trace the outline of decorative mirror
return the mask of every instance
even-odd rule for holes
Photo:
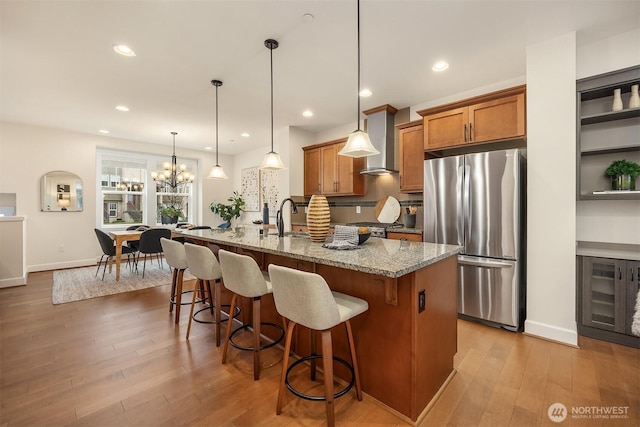
[[[41,179],[41,211],[46,212],[77,212],[83,210],[83,185],[80,177],[70,172],[64,171],[53,171],[45,174]]]

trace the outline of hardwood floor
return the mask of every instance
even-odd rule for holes
[[[231,349],[227,365],[220,364],[222,346],[216,349],[212,325],[194,324],[189,342],[185,340],[189,309],[183,309],[180,324],[175,325],[168,311],[168,286],[54,306],[51,302],[52,272],[29,274],[28,287],[0,289],[0,426],[167,426],[182,425],[205,426],[312,426],[325,424],[324,404],[286,396],[281,416],[274,415],[282,355],[275,348],[265,352],[261,380],[253,382],[251,353]],[[465,321],[458,320],[458,353],[455,359],[456,375],[421,424],[425,426],[527,426],[556,425],[547,415],[549,405],[558,402],[568,407],[569,415],[562,425],[597,426],[640,426],[640,350],[585,338],[578,349]],[[402,426],[407,424],[366,397],[359,403],[353,391],[335,401],[337,425]],[[611,407],[626,407],[626,419],[572,418],[571,410],[602,410]]]

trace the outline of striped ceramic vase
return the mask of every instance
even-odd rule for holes
[[[330,223],[330,211],[328,202],[325,196],[319,195],[313,195],[309,202],[307,212],[307,225],[310,238],[313,242],[323,243],[328,235]]]

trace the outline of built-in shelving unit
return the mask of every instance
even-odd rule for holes
[[[582,200],[640,200],[640,188],[635,191],[612,191],[610,181],[603,173],[613,161],[623,159],[640,163],[640,108],[627,108],[632,84],[640,84],[640,65],[622,70],[582,79],[577,82],[577,199]],[[614,89],[621,89],[624,109],[620,111],[611,111]]]

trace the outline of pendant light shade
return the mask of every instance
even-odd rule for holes
[[[270,50],[270,59],[271,81],[271,151],[266,154],[264,159],[260,166],[260,169],[271,170],[281,170],[286,168],[279,155],[279,154],[274,151],[274,141],[273,108],[273,50],[279,47],[278,41],[271,39],[267,39],[264,43],[266,47]]]
[[[381,153],[371,144],[368,134],[360,129],[360,73],[360,1],[357,0],[357,71],[358,75],[357,79],[358,83],[357,92],[357,129],[349,135],[346,145],[337,153],[340,155],[356,158],[379,154]]]
[[[222,81],[218,80],[212,80],[211,83],[216,89],[216,164],[211,170],[208,176],[209,179],[228,179],[228,177],[225,173],[223,169],[219,164],[218,157],[218,87],[222,86]]]

